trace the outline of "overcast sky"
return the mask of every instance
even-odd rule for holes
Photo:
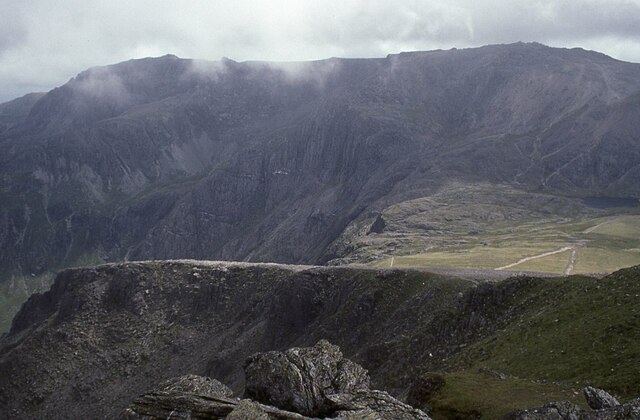
[[[129,59],[171,53],[183,57],[217,60],[224,56],[236,60],[306,60],[333,57],[379,57],[402,51],[458,48],[521,41],[538,41],[552,46],[575,47],[597,50],[622,60],[640,62],[640,0],[343,0],[336,1],[306,0],[267,1],[252,0],[0,0],[0,102],[34,91],[45,91],[62,84],[87,67],[109,64]]]

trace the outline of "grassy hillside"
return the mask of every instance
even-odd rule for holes
[[[587,408],[579,387],[552,383],[542,383],[535,381],[510,377],[501,378],[482,372],[464,371],[444,374],[445,386],[439,391],[431,402],[432,406],[431,415],[435,420],[457,418],[477,418],[477,416],[488,419],[500,418],[513,410],[524,407],[539,407],[551,401],[569,401]]]
[[[497,418],[516,408],[535,407],[554,400],[568,400],[582,405],[581,387],[591,385],[609,390],[624,400],[640,395],[640,266],[619,271],[602,279],[577,276],[567,278],[537,279],[511,296],[510,307],[504,328],[462,348],[451,360],[445,377],[446,385],[431,401],[435,418],[450,418],[453,413],[480,413],[487,418]]]
[[[363,219],[351,226],[337,243],[338,254],[344,255],[338,262],[363,262],[382,267],[400,267],[506,269],[517,271],[532,271],[565,274],[578,274],[610,272],[640,263],[640,209],[636,204],[629,207],[593,207],[586,204],[589,200],[520,191],[507,186],[482,184],[468,185],[452,183],[433,196],[405,201],[386,208],[375,218]],[[634,201],[630,199],[622,202],[630,205]]]
[[[464,243],[446,245],[432,248],[425,252],[415,254],[394,256],[376,261],[372,264],[383,267],[427,267],[499,269],[506,266],[509,270],[548,272],[562,274],[579,274],[609,272],[640,263],[640,234],[635,234],[640,228],[640,215],[621,215],[598,218],[578,218],[570,220],[542,220],[536,223],[528,223],[507,228],[506,232],[498,227],[480,235],[469,235]]]
[[[537,282],[536,286],[521,297],[521,303],[527,307],[524,313],[512,321],[505,329],[470,346],[457,356],[458,366],[479,367],[493,369],[523,378],[551,381],[591,384],[615,391],[624,396],[634,396],[640,393],[640,266],[619,271],[602,279],[596,279],[576,276],[565,279],[545,279]]]

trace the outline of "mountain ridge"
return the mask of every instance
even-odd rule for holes
[[[548,402],[550,395],[570,396],[584,385],[599,385],[628,398],[638,394],[637,316],[634,297],[638,292],[639,266],[623,270],[600,279],[577,276],[558,278],[515,277],[499,282],[478,282],[416,270],[342,267],[295,267],[267,264],[190,261],[149,261],[62,270],[50,291],[30,297],[14,320],[11,332],[0,337],[0,408],[16,417],[84,418],[94,416],[115,416],[135,398],[162,380],[191,373],[218,379],[239,393],[244,383],[241,367],[245,358],[256,352],[311,345],[324,338],[340,346],[344,355],[369,370],[373,385],[401,398],[419,376],[435,372],[443,374],[450,387],[448,396],[432,401],[444,413],[470,404],[463,388],[454,387],[459,378],[470,378],[470,384],[500,382],[493,399],[486,401],[493,411],[527,408],[512,398],[502,407],[503,397],[513,390],[508,384],[528,387],[531,408]],[[504,375],[499,380],[490,375]]]
[[[16,120],[0,133],[0,143],[4,150],[0,168],[0,278],[31,289],[31,276],[50,276],[57,268],[89,262],[174,258],[221,259],[299,263],[323,263],[343,257],[333,245],[355,222],[373,220],[376,214],[401,201],[430,196],[446,187],[448,182],[508,184],[517,189],[576,197],[599,195],[640,197],[640,174],[636,98],[640,88],[640,65],[613,60],[592,52],[551,48],[536,44],[513,44],[461,50],[406,53],[373,59],[335,59],[280,65],[270,63],[206,62],[166,57],[135,60],[85,71],[37,100],[25,119]]]

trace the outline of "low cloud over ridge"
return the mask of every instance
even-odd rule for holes
[[[5,101],[32,91],[48,90],[63,83],[78,72],[91,66],[108,64],[132,58],[173,53],[183,57],[214,59],[226,56],[238,61],[249,60],[287,61],[320,59],[334,56],[351,57],[381,56],[402,51],[474,46],[521,41],[538,41],[552,46],[581,47],[600,51],[622,60],[640,62],[640,0],[613,0],[606,2],[591,0],[548,0],[526,1],[488,0],[467,1],[463,0],[436,1],[404,0],[393,2],[378,0],[315,1],[305,0],[267,1],[229,0],[150,0],[97,2],[89,0],[31,1],[4,0],[0,26],[0,101]]]

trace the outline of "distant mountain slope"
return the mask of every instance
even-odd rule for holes
[[[1,133],[22,122],[27,118],[34,104],[46,94],[43,93],[32,93],[5,103],[0,103],[0,133]]]
[[[28,289],[31,281],[20,278],[83,261],[160,258],[191,258],[320,263],[336,257],[330,245],[362,212],[377,211],[400,200],[429,196],[450,181],[504,183],[523,189],[577,195],[640,196],[640,92],[640,65],[617,61],[598,53],[519,43],[462,50],[404,53],[377,59],[338,59],[288,64],[193,61],[170,56],[137,60],[88,70],[40,98],[33,96],[0,134],[0,278]]]

